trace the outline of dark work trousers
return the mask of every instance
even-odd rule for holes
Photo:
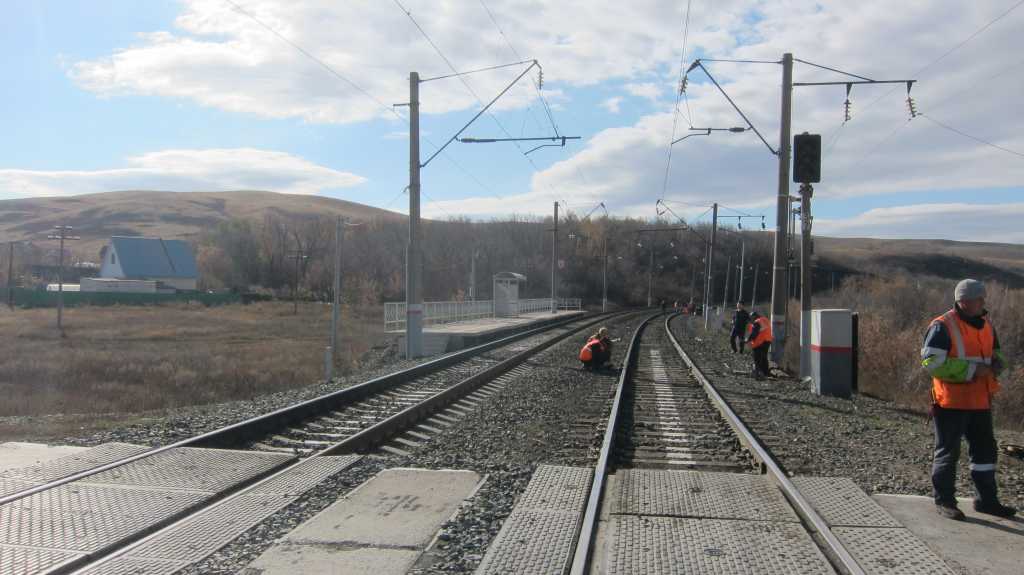
[[[752,349],[754,364],[756,371],[763,375],[770,375],[770,368],[768,360],[768,354],[770,345],[766,343],[758,347]]]
[[[738,352],[743,353],[745,344],[744,333],[745,329],[738,329],[734,327],[731,332],[730,337],[730,343],[733,353]]]
[[[985,503],[993,503],[997,501],[997,489],[995,477],[995,466],[997,459],[997,446],[993,431],[992,415],[990,410],[960,410],[943,408],[936,405],[934,409],[933,424],[935,436],[935,446],[932,473],[935,503],[956,503],[955,490],[956,474],[961,445],[961,438],[966,437],[968,445],[971,474],[979,500]]]

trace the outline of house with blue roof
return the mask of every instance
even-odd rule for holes
[[[190,245],[183,240],[166,240],[161,238],[113,236],[110,243],[101,250],[101,265],[99,277],[87,282],[83,280],[82,291],[162,293],[197,290],[198,271],[194,254]]]

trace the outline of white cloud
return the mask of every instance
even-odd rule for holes
[[[0,169],[0,198],[70,195],[132,189],[175,191],[217,191],[253,189],[296,194],[315,194],[330,190],[355,186],[367,181],[364,177],[319,165],[288,153],[244,148],[235,149],[169,150],[154,152],[128,158],[126,167],[91,171],[47,171]]]
[[[777,60],[787,50],[800,58],[879,79],[917,78],[913,92],[921,112],[1010,149],[1024,151],[1024,131],[1013,112],[1024,84],[1020,69],[1022,7],[922,73],[916,73],[1010,7],[1006,1],[901,3],[888,1],[792,0],[766,3],[755,0],[727,0],[713,4],[693,3],[686,56]],[[385,110],[220,0],[182,0],[183,9],[172,30],[140,35],[138,42],[106,57],[72,63],[68,72],[79,85],[100,95],[145,94],[178,98],[212,107],[260,116],[340,123],[390,116]],[[529,190],[505,201],[473,197],[441,202],[445,211],[458,214],[547,213],[553,200],[565,198],[581,206],[604,201],[614,213],[651,216],[658,197],[701,204],[718,203],[773,215],[777,173],[775,159],[753,133],[692,137],[674,146],[669,187],[663,191],[668,142],[672,135],[673,116],[665,110],[639,119],[634,125],[601,130],[589,138],[579,152],[533,176]],[[793,132],[822,133],[826,147],[822,183],[816,187],[816,202],[875,194],[918,192],[919,201],[928,202],[928,191],[1022,186],[1024,163],[1019,158],[947,131],[924,116],[907,123],[905,86],[854,86],[852,121],[841,128],[844,87],[795,88]],[[560,2],[489,0],[488,5],[521,56],[540,59],[557,118],[573,106],[559,90],[609,84],[640,97],[670,96],[678,67],[682,3],[669,0],[568,0]],[[244,8],[312,52],[387,105],[408,100],[408,71],[417,70],[425,77],[450,72],[399,10],[388,2],[357,2],[244,0]],[[465,70],[515,59],[478,2],[440,3],[408,0],[407,7],[458,68]],[[778,146],[780,68],[776,65],[708,63],[710,70],[774,148]],[[719,127],[743,125],[739,117],[699,70],[693,71],[676,138],[692,125]],[[425,114],[475,108],[476,101],[456,79],[423,84],[421,92]],[[483,99],[497,93],[516,72],[512,69],[467,78]],[[504,109],[524,107],[537,96],[526,81],[500,102]],[[798,62],[794,76],[801,81],[835,80],[843,77]],[[613,114],[620,104],[611,97],[598,105]]]
[[[612,114],[616,114],[620,113],[620,105],[623,99],[622,97],[611,97],[601,102],[600,106],[607,111]]]
[[[655,101],[664,93],[663,87],[653,83],[627,83],[624,87],[627,92],[635,96],[644,98]]]
[[[248,0],[239,3],[244,9],[380,100],[381,106],[221,0],[182,0],[183,8],[172,29],[140,34],[137,43],[101,58],[71,63],[68,74],[83,88],[104,96],[143,94],[187,99],[208,107],[274,118],[299,118],[312,123],[344,123],[391,116],[385,107],[408,100],[408,73],[414,69],[424,77],[446,74],[451,71],[392,2],[335,2],[327,0]],[[521,57],[540,59],[549,98],[560,99],[559,85],[592,85],[612,78],[627,79],[661,71],[676,58],[680,3],[669,0],[622,2],[615,0],[577,0],[539,3],[516,0],[491,0],[488,6]],[[477,2],[437,3],[426,0],[409,0],[404,3],[423,28],[461,71],[517,59]],[[733,47],[733,38],[717,31],[742,29],[745,15],[756,5],[752,0],[724,0],[703,20],[714,32],[693,31],[691,41],[715,52]],[[426,83],[420,93],[425,114],[466,109],[479,105],[457,79]],[[485,102],[516,76],[515,68],[466,77]],[[523,81],[499,102],[497,109],[523,107],[537,98],[531,82]]]
[[[1007,243],[1024,243],[1024,229],[1019,225],[1024,217],[1024,203],[988,204],[944,203],[940,204],[924,204],[873,209],[851,218],[832,220],[819,218],[815,220],[815,234],[824,236],[855,237],[933,239],[937,238],[970,241],[983,241]]]

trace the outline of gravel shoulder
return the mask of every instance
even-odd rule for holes
[[[930,471],[933,443],[931,423],[925,415],[902,409],[890,402],[858,395],[849,400],[815,395],[808,386],[790,378],[755,380],[747,374],[751,367],[751,356],[731,353],[726,332],[719,330],[704,330],[702,325],[684,329],[681,319],[673,321],[673,328],[685,350],[757,435],[761,437],[790,474],[850,477],[869,493],[931,495]],[[1024,509],[1024,461],[1001,452],[997,474],[1001,498],[1009,505]],[[967,449],[964,445],[958,477],[958,496],[973,497],[973,491],[967,466]],[[1024,434],[1014,430],[996,429],[999,443],[1024,444]]]
[[[378,452],[331,479],[278,514],[250,530],[216,554],[186,571],[191,575],[235,573],[241,571],[276,540],[384,468],[470,469],[487,477],[483,487],[465,503],[455,518],[443,526],[438,545],[426,556],[415,573],[472,573],[529,481],[538,463],[586,465],[600,440],[600,433],[594,438],[596,428],[574,435],[569,434],[573,422],[605,418],[618,371],[588,372],[581,370],[575,355],[588,332],[571,336],[527,361],[529,370],[511,378],[507,385],[484,404],[406,456]],[[613,362],[619,366],[631,335],[645,313],[610,319],[607,324],[615,338],[623,338],[613,349]]]

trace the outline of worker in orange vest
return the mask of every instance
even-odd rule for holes
[[[976,511],[1001,517],[1012,517],[1017,510],[999,503],[995,476],[997,456],[997,446],[993,428],[991,398],[1000,388],[997,378],[1005,365],[994,328],[986,317],[984,284],[978,280],[966,279],[956,284],[954,307],[931,322],[921,353],[922,364],[932,375],[932,417],[935,439],[932,478],[937,513],[949,519],[964,520],[964,514],[958,509],[955,494],[956,470],[960,453],[961,438],[965,436],[969,446],[970,468],[977,495],[973,503]]]
[[[747,335],[746,340],[750,345],[752,352],[754,364],[753,374],[756,379],[760,380],[770,375],[770,367],[768,361],[768,354],[770,346],[773,340],[771,324],[768,318],[762,316],[755,311],[751,311],[747,328]]]
[[[592,335],[580,351],[579,358],[585,369],[595,370],[602,367],[610,360],[612,344],[607,328],[601,327],[596,334]]]

